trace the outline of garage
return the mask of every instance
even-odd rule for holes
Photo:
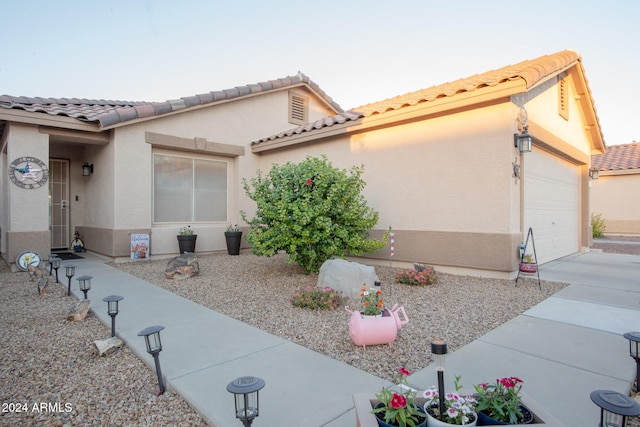
[[[538,263],[544,263],[579,251],[579,167],[550,153],[535,148],[532,152],[523,155],[524,213],[524,239],[530,226],[533,230]],[[532,252],[532,248],[527,249]]]

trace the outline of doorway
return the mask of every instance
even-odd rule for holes
[[[68,249],[70,240],[69,227],[69,159],[49,159],[49,219],[52,250],[61,249]]]

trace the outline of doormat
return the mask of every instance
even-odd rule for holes
[[[83,259],[83,257],[78,255],[74,253],[68,252],[63,252],[59,253],[56,253],[54,254],[60,258],[60,259],[64,260],[79,259]]]

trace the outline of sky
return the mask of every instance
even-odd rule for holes
[[[15,96],[103,99],[137,101],[162,101],[290,76],[302,71],[345,110],[567,49],[576,50],[581,56],[607,146],[640,141],[640,128],[636,125],[640,87],[634,79],[640,69],[640,31],[636,30],[640,7],[639,0],[538,0],[529,2],[484,0],[229,0],[2,0],[2,34],[0,38],[0,93]]]

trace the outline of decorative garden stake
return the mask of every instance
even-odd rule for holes
[[[88,291],[91,289],[91,280],[94,276],[88,276],[84,275],[77,278],[79,282],[79,289],[83,292],[84,296],[84,299],[88,299],[87,296]]]
[[[68,291],[67,296],[70,296],[71,284],[71,278],[74,276],[76,267],[75,265],[66,265],[65,267],[66,275],[67,279],[68,277]]]
[[[236,418],[240,419],[245,427],[249,427],[252,423],[253,419],[259,415],[259,391],[265,386],[265,382],[260,378],[252,376],[244,376],[234,380],[227,385],[227,391],[234,394],[235,408]]]
[[[434,340],[431,344],[431,352],[434,356],[434,361],[437,374],[438,382],[439,404],[439,414],[445,414],[445,401],[444,403],[445,396],[444,381],[445,359],[447,352],[447,343],[443,340]]]
[[[111,328],[111,336],[115,338],[115,318],[119,312],[118,308],[118,304],[124,297],[117,295],[111,295],[104,298],[103,297],[103,301],[107,302],[108,306],[108,313],[110,316],[112,321]]]
[[[636,362],[636,392],[640,391],[640,332],[629,332],[622,335],[629,340],[629,349],[630,355]]]
[[[164,329],[164,327],[160,325],[149,327],[139,332],[137,336],[144,336],[148,353],[152,355],[154,359],[159,386],[159,396],[165,392],[165,388],[162,376],[159,360],[159,354],[162,349],[162,346],[160,338],[160,331]]]
[[[600,422],[599,427],[627,427],[627,417],[635,417],[640,415],[640,404],[630,397],[615,391],[607,390],[595,390],[590,395],[591,400],[601,409]]]

